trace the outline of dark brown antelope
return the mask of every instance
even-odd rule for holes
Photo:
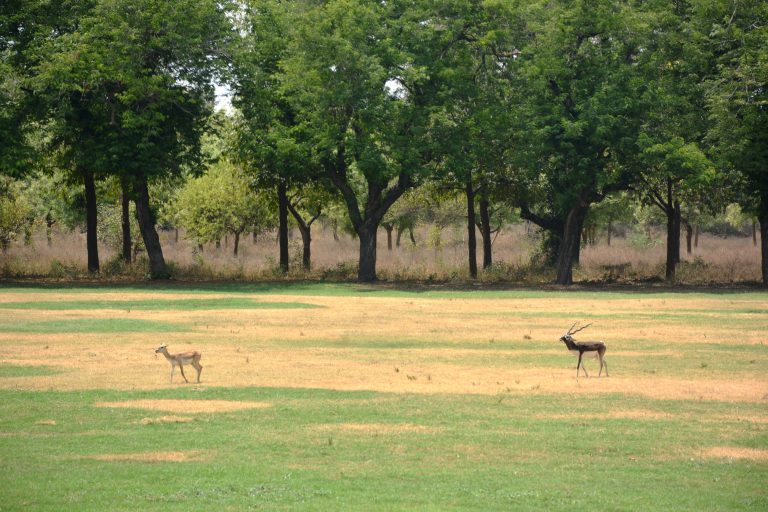
[[[608,372],[607,363],[604,359],[604,355],[606,351],[606,345],[601,341],[593,341],[577,342],[573,337],[574,334],[590,326],[591,323],[584,326],[574,331],[575,323],[560,339],[566,345],[570,353],[578,357],[578,361],[576,371],[576,375],[578,379],[579,367],[584,371],[585,376],[589,376],[583,364],[583,358],[588,357],[599,359],[600,363],[600,368],[599,377],[604,367],[608,378]]]
[[[183,369],[183,364],[190,364],[197,370],[197,382],[200,383],[200,375],[203,367],[200,364],[201,353],[196,351],[173,354],[169,353],[165,344],[161,344],[155,351],[155,353],[162,353],[169,362],[171,366],[170,381],[172,383],[174,371],[176,366],[179,366],[180,370],[185,382],[188,382]]]

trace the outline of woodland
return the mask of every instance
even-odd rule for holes
[[[653,223],[666,252],[661,279],[675,284],[684,240],[688,250],[700,230],[728,224],[759,244],[761,284],[768,285],[768,3],[760,0],[182,0],[6,0],[0,4],[0,251],[27,243],[37,234],[75,230],[85,233],[86,272],[97,278],[104,273],[99,244],[112,244],[123,266],[141,266],[152,280],[173,278],[160,233],[181,232],[197,251],[227,239],[236,255],[243,236],[274,236],[277,272],[312,268],[312,228],[321,224],[355,237],[357,249],[354,280],[377,282],[377,250],[382,236],[413,239],[414,228],[427,225],[462,225],[467,275],[471,280],[494,264],[493,240],[504,227],[523,223],[538,232],[534,257],[557,285],[572,285],[582,252],[599,235],[608,239],[626,226]],[[291,232],[300,233],[301,254],[290,254]]]

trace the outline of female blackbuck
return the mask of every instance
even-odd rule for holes
[[[162,353],[169,362],[171,366],[170,381],[172,383],[174,371],[176,366],[179,366],[182,375],[186,383],[189,383],[184,373],[183,366],[185,364],[190,364],[197,370],[197,383],[200,383],[200,375],[203,367],[200,364],[201,353],[196,351],[173,354],[169,353],[165,344],[161,344],[155,351],[155,353]]]
[[[574,334],[590,326],[591,323],[574,331],[573,328],[577,325],[574,323],[570,329],[559,339],[563,341],[571,354],[578,356],[578,361],[576,371],[577,379],[580,367],[588,378],[588,374],[583,364],[583,357],[592,357],[600,360],[600,368],[599,377],[604,367],[608,378],[608,372],[607,363],[604,359],[604,355],[606,351],[606,347],[604,343],[600,341],[593,341],[577,342],[573,337]]]

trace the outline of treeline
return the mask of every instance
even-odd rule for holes
[[[406,232],[410,197],[427,190],[431,198],[462,195],[466,215],[469,274],[478,275],[476,225],[483,251],[483,265],[490,265],[494,212],[506,211],[538,225],[545,232],[543,252],[556,271],[556,283],[571,284],[573,265],[597,215],[619,220],[629,210],[628,200],[652,206],[665,217],[667,237],[666,279],[673,281],[680,256],[681,229],[691,230],[697,216],[721,212],[732,203],[760,224],[763,283],[768,284],[768,3],[758,0],[571,0],[269,1],[165,0],[7,0],[0,8],[0,161],[3,239],[8,241],[23,223],[20,189],[39,204],[78,185],[85,218],[89,271],[98,272],[99,205],[119,204],[123,257],[130,261],[133,217],[154,278],[169,277],[157,231],[158,222],[181,227],[201,246],[226,234],[254,233],[273,223],[278,226],[281,268],[287,272],[289,215],[302,233],[305,267],[310,265],[311,224],[321,216],[339,212],[360,243],[358,280],[375,281],[378,230]],[[232,93],[232,111],[215,114],[215,84],[226,85]],[[43,216],[48,229],[61,220],[51,207]]]

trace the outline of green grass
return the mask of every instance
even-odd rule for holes
[[[636,394],[559,394],[504,392],[496,395],[420,394],[253,387],[180,386],[154,391],[95,389],[83,391],[0,389],[0,511],[174,510],[360,510],[371,511],[518,510],[571,511],[578,510],[745,511],[768,510],[768,462],[764,459],[705,457],[707,449],[722,447],[768,450],[768,424],[743,418],[765,418],[767,403],[655,399]],[[170,286],[22,286],[0,289],[6,299],[14,293],[64,294],[67,300],[5,303],[0,314],[0,332],[15,334],[0,341],[0,361],[25,334],[193,332],[196,325],[237,326],[237,312],[220,315],[206,311],[220,309],[244,310],[265,307],[258,295],[407,297],[411,300],[572,298],[574,309],[525,314],[562,321],[578,315],[595,319],[595,313],[579,305],[580,300],[707,299],[712,305],[700,310],[673,307],[651,314],[598,314],[602,321],[636,322],[639,326],[727,326],[737,340],[750,330],[765,330],[767,293],[703,293],[549,292],[529,290],[457,291],[417,291],[329,284]],[[414,339],[403,333],[360,337],[350,324],[348,336],[329,340],[317,337],[281,340],[281,347],[348,349],[358,361],[379,364],[388,349],[465,349],[459,362],[451,354],[428,356],[431,363],[466,363],[515,369],[575,367],[575,359],[552,352],[563,345],[555,340],[468,340]],[[732,375],[754,377],[756,386],[765,384],[768,344],[732,344],[713,338],[677,346],[680,357],[621,355],[616,345],[635,353],[664,353],[669,346],[661,334],[637,347],[631,347],[632,332],[624,339],[612,339],[606,356],[613,378],[669,376],[707,380]],[[147,399],[239,400],[267,402],[271,407],[223,413],[172,413],[193,418],[187,422],[141,422],[171,414],[150,410],[95,407],[96,402]],[[117,309],[203,311],[188,323],[126,318],[61,318],[66,312],[42,321],[37,311],[98,310]],[[154,452],[201,451],[206,460],[182,462],[103,461],[89,456]],[[54,375],[55,367],[0,364],[0,379]],[[188,293],[191,298],[135,301],[120,298],[125,292]],[[104,301],[77,300],[79,293],[103,293]],[[652,411],[647,417],[621,416],[620,411]],[[230,294],[217,300],[193,296],[212,292]],[[263,341],[237,339],[238,347],[251,343],[258,348]],[[461,319],[469,326],[485,312]],[[370,425],[369,430],[348,428],[349,424]],[[598,366],[591,360],[587,368],[596,374]]]
[[[223,510],[262,508],[270,510],[570,510],[593,509],[636,510],[760,510],[768,506],[764,484],[768,471],[764,462],[702,459],[699,451],[721,444],[764,448],[768,442],[766,429],[747,428],[736,420],[707,421],[733,413],[735,407],[717,402],[658,401],[615,395],[602,396],[599,401],[575,402],[567,397],[477,396],[422,396],[260,388],[183,389],[157,392],[0,392],[3,414],[1,418],[0,479],[14,484],[0,487],[2,510],[201,510],[213,507]],[[163,414],[139,409],[94,408],[94,402],[150,398],[177,398],[267,401],[272,408],[219,414],[196,414],[193,422],[143,425],[141,419]],[[83,456],[156,451],[201,450],[211,454],[211,460],[198,462],[153,462],[97,461]],[[621,409],[654,409],[673,415],[668,419],[615,419],[609,412]],[[391,430],[369,432],[332,427],[349,423],[391,425]],[[598,416],[587,419],[555,419],[565,411]],[[763,413],[763,406],[739,404],[739,414]],[[398,430],[398,425],[423,427]]]
[[[339,283],[295,282],[257,283],[197,283],[172,282],[166,283],[90,285],[76,284],[26,284],[0,285],[0,293],[59,293],[64,290],[70,294],[96,293],[108,295],[121,295],[127,292],[183,294],[200,294],[221,293],[257,295],[312,296],[322,297],[349,296],[404,297],[439,299],[506,299],[539,299],[550,298],[555,294],[577,301],[581,299],[598,300],[637,300],[646,298],[671,299],[682,297],[693,299],[713,299],[734,302],[747,302],[765,299],[765,292],[761,291],[718,289],[708,291],[686,288],[654,290],[653,288],[587,289],[578,288],[555,291],[532,289],[479,289],[453,288],[449,285],[407,285],[403,287],[385,283],[374,285]]]
[[[33,366],[25,365],[17,365],[0,363],[0,378],[19,377],[30,377],[54,375],[61,371],[48,366],[38,365]]]
[[[178,323],[140,319],[110,318],[78,318],[74,319],[67,319],[44,321],[17,321],[8,322],[0,321],[0,331],[19,333],[65,334],[70,333],[110,333],[133,332],[137,333],[156,332],[177,332],[187,330],[185,325]]]

